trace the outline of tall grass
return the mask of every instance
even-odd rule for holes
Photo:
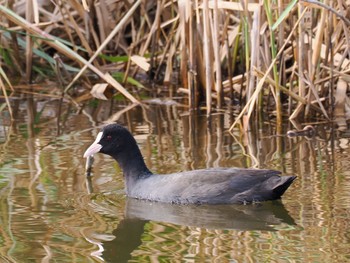
[[[66,93],[83,75],[87,77],[86,69],[98,76],[99,81],[110,85],[132,102],[139,102],[132,90],[113,77],[113,71],[124,71],[124,81],[140,72],[147,73],[151,80],[159,80],[161,75],[164,84],[172,83],[174,74],[179,71],[181,91],[187,93],[189,107],[193,109],[204,106],[208,114],[227,106],[235,106],[238,99],[242,106],[232,128],[244,118],[248,121],[253,114],[258,118],[266,117],[265,112],[274,112],[278,126],[285,116],[292,119],[318,116],[328,120],[333,114],[333,106],[341,102],[333,97],[339,79],[347,84],[349,80],[350,24],[347,12],[348,6],[345,0],[320,2],[312,0],[296,1],[278,1],[264,0],[257,2],[240,1],[236,2],[212,0],[194,1],[180,0],[176,2],[164,0],[152,1],[136,1],[131,5],[125,1],[60,1],[44,3],[35,0],[27,2],[23,10],[15,6],[23,1],[15,1],[10,7],[7,1],[1,1],[0,9],[1,19],[1,49],[10,56],[1,58],[1,78],[5,80],[16,71],[23,75],[23,80],[29,82],[36,73],[34,65],[51,63],[52,52],[59,52],[67,68],[75,76],[65,88]],[[1,82],[3,95],[11,87]],[[25,63],[19,61],[18,52],[26,56]],[[95,82],[92,78],[87,78],[92,87]],[[248,128],[248,122],[244,122],[244,129]],[[146,62],[140,60],[140,56],[145,58]]]

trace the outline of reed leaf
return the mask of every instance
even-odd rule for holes
[[[278,27],[290,14],[295,6],[298,2],[298,0],[294,0],[290,2],[281,14],[276,21],[271,27],[272,31],[275,31]]]

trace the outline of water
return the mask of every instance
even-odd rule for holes
[[[210,124],[201,114],[189,114],[183,107],[174,105],[153,105],[129,107],[123,103],[112,105],[108,102],[102,102],[97,108],[91,105],[82,111],[67,103],[63,105],[59,125],[57,121],[58,100],[29,99],[14,101],[15,122],[10,124],[7,111],[1,112],[0,125],[0,262],[269,262],[350,262],[350,184],[349,139],[342,134],[331,133],[328,126],[317,125],[319,136],[314,140],[276,136],[273,123],[267,123],[243,135],[237,128],[231,135],[227,131],[232,120],[229,113],[214,115]],[[165,173],[217,166],[254,167],[276,169],[286,174],[294,174],[299,177],[283,197],[282,201],[243,206],[181,206],[133,200],[125,197],[122,174],[117,164],[109,156],[97,155],[90,180],[85,177],[83,153],[99,131],[95,127],[113,115],[113,119],[126,126],[134,133],[149,168],[154,172]]]

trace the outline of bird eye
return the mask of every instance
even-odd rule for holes
[[[111,135],[107,135],[106,138],[107,140],[111,140],[112,138],[112,136]]]

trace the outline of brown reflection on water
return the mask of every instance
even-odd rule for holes
[[[0,147],[0,261],[21,262],[124,262],[128,260],[132,262],[231,262],[345,262],[349,260],[350,240],[349,226],[350,210],[350,184],[349,139],[339,134],[333,134],[327,126],[317,125],[318,136],[312,139],[277,136],[272,122],[252,126],[250,131],[243,134],[237,129],[231,134],[227,132],[232,121],[229,113],[213,115],[210,120],[199,113],[189,113],[179,106],[151,105],[138,106],[105,102],[80,109],[64,103],[58,122],[57,100],[42,100],[35,98],[14,101],[15,122],[10,124],[6,112],[0,112]],[[141,148],[147,164],[152,171],[159,173],[167,173],[209,167],[252,167],[276,169],[286,174],[294,174],[299,177],[282,199],[282,207],[271,204],[223,208],[190,207],[182,208],[130,202],[124,195],[122,174],[118,166],[108,156],[96,155],[92,178],[88,185],[84,173],[83,152],[99,131],[94,127],[111,118],[128,127],[133,133]]]

